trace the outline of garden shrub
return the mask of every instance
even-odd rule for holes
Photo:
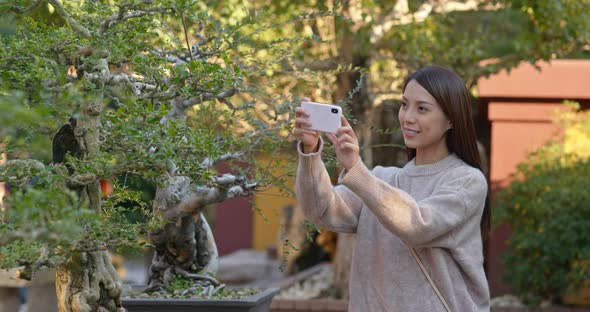
[[[523,298],[528,305],[535,306],[546,300],[556,303],[567,290],[590,284],[590,213],[590,160],[587,148],[590,144],[590,113],[580,111],[576,109],[559,115],[556,122],[564,127],[562,139],[545,145],[535,151],[519,166],[512,183],[498,194],[494,209],[494,219],[496,224],[501,223],[509,225],[513,232],[508,242],[510,249],[502,256],[506,266],[505,277],[513,286],[515,292]]]

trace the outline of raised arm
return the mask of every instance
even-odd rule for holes
[[[321,159],[321,153],[324,141],[320,139],[320,144],[319,149],[316,153],[303,154],[300,144],[298,144],[299,160],[296,182],[296,192],[298,204],[303,210],[304,214],[310,221],[319,226],[336,232],[355,233],[362,205],[361,199],[345,186],[332,186],[329,175]]]
[[[476,214],[481,215],[487,192],[487,183],[482,173],[475,169],[461,168],[449,174],[448,179],[437,186],[433,194],[423,200],[417,201],[405,192],[384,182],[367,169],[363,163],[359,162],[341,179],[340,183],[346,186],[362,199],[384,227],[402,239],[407,244],[413,247],[451,247],[457,244],[453,235],[447,235]]]

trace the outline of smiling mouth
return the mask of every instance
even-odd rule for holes
[[[420,131],[404,128],[403,130],[404,134],[412,135],[416,135],[416,134],[420,133]]]

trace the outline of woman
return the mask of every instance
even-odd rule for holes
[[[308,129],[307,113],[297,107],[294,135],[299,138],[298,150],[300,155],[296,186],[297,199],[307,218],[319,226],[336,232],[357,233],[351,266],[349,311],[489,311],[489,291],[483,264],[484,259],[482,237],[489,219],[484,211],[488,183],[481,172],[468,92],[463,81],[453,71],[437,66],[429,66],[410,75],[404,86],[399,118],[410,160],[404,168],[380,167],[369,170],[360,159],[358,139],[346,119],[342,117],[342,127],[334,134],[325,135],[335,147],[337,159],[344,170],[339,179],[339,186],[332,187],[329,176],[321,159],[323,141],[318,133]]]

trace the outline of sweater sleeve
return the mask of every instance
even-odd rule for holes
[[[332,186],[329,175],[321,159],[321,153],[323,146],[323,140],[321,140],[319,151],[305,155],[298,143],[299,161],[296,180],[296,195],[299,205],[302,209],[306,218],[315,224],[319,226],[335,232],[354,233],[356,230],[361,209],[363,203],[359,197],[346,187],[341,185],[334,187]]]
[[[463,174],[450,175],[448,179],[438,185],[432,195],[418,202],[410,195],[402,190],[388,184],[371,173],[361,161],[354,166],[340,182],[358,195],[385,228],[396,235],[411,247],[453,247],[456,243],[451,232],[465,222],[475,214],[482,211],[487,193],[487,183],[485,177],[477,170],[467,171]]]

